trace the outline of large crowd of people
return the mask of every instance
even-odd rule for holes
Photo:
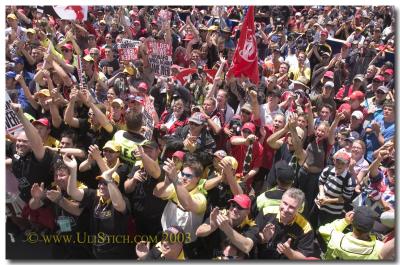
[[[254,6],[255,46],[244,47],[257,49],[258,82],[244,74],[230,75],[243,29],[250,6],[68,6],[64,10],[76,12],[76,19],[66,19],[37,6],[6,6],[6,70],[7,118],[16,117],[8,123],[6,140],[7,226],[11,233],[72,236],[73,241],[49,242],[53,259],[226,260],[288,259],[293,260],[393,260],[395,256],[395,71],[394,53],[396,48],[394,6]]]

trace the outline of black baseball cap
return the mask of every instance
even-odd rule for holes
[[[294,180],[294,172],[293,168],[289,166],[287,162],[285,160],[281,160],[277,162],[276,161],[275,167],[276,173],[276,177],[279,182],[283,184],[288,184],[293,182]]]
[[[367,206],[360,206],[355,209],[354,212],[353,220],[352,224],[354,228],[361,232],[362,232],[366,233],[371,231],[373,227],[375,220],[377,220],[377,214],[376,214]]]

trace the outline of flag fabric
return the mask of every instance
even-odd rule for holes
[[[245,19],[244,19],[240,36],[234,55],[232,64],[229,70],[228,69],[227,77],[230,77],[232,75],[236,77],[240,77],[241,75],[249,77],[250,81],[255,84],[259,84],[258,63],[258,59],[256,39],[255,35],[254,14],[254,6],[250,6],[247,11]]]
[[[37,6],[37,11],[54,17],[56,19],[77,20],[83,21],[87,20],[88,6],[65,6],[58,5],[54,6]]]
[[[197,73],[197,69],[189,68],[184,68],[186,69],[181,69],[179,73],[175,76],[174,75],[174,79],[179,81],[182,85],[185,85],[186,83],[191,81],[191,78],[192,74]]]

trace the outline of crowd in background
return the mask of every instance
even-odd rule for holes
[[[393,6],[254,6],[259,79],[257,85],[244,75],[236,77],[226,75],[232,64],[248,6],[172,6],[168,7],[108,6],[89,6],[86,20],[65,20],[40,12],[36,6],[6,6],[6,89],[14,115],[18,117],[22,130],[6,133],[7,226],[23,234],[33,231],[43,234],[71,235],[78,241],[77,234],[106,235],[111,238],[120,235],[160,235],[158,242],[136,242],[130,244],[114,242],[52,243],[52,258],[105,259],[324,259],[365,260],[394,258],[395,212],[395,70],[394,54],[396,49],[395,10]],[[155,72],[149,42],[163,42],[172,48],[170,75],[160,75]],[[126,39],[138,41],[137,59],[121,60],[121,45]],[[182,78],[184,71],[191,73]]]

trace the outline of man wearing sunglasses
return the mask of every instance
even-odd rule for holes
[[[220,210],[218,207],[214,208],[211,213],[209,218],[197,229],[196,234],[199,237],[203,237],[210,243],[206,246],[210,247],[206,253],[213,254],[210,258],[234,256],[239,257],[244,257],[250,253],[254,246],[258,241],[258,227],[253,220],[248,217],[251,209],[251,199],[245,194],[238,194],[233,197],[233,199],[229,200],[229,208]],[[231,255],[233,251],[237,255]]]
[[[157,184],[153,191],[154,196],[158,197],[164,200],[168,200],[168,202],[164,209],[161,220],[161,223],[164,231],[171,226],[180,226],[184,231],[186,236],[184,244],[184,249],[185,253],[189,258],[193,258],[196,254],[197,244],[196,230],[203,220],[207,202],[205,197],[198,189],[198,183],[203,173],[203,167],[199,161],[191,160],[185,162],[180,173],[178,173],[175,164],[172,159],[167,159],[163,167],[165,174],[164,181]]]

